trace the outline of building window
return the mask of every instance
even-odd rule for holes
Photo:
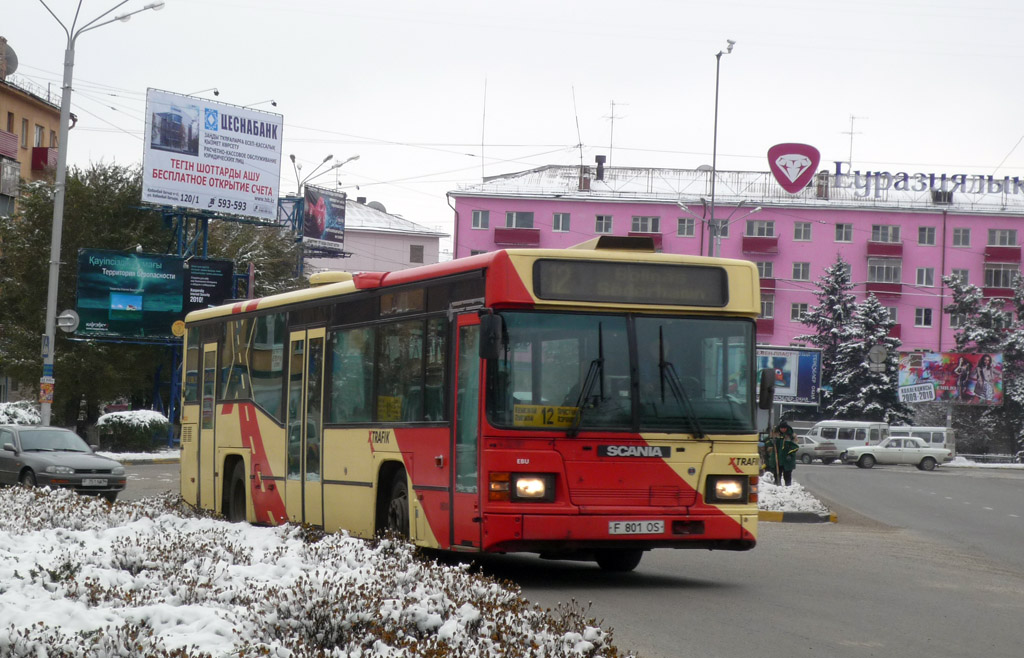
[[[474,256],[486,253],[488,252],[485,250],[471,250],[470,252],[470,256]]]
[[[553,217],[552,230],[556,232],[568,232],[570,229],[570,213],[554,213]]]
[[[952,246],[957,247],[970,247],[970,228],[953,228],[953,241]]]
[[[1008,229],[988,229],[988,246],[1017,246],[1017,239],[1016,230]]]
[[[21,142],[21,148],[28,148],[28,143],[29,123],[28,119],[22,119]]]
[[[961,326],[964,322],[965,318],[965,314],[956,313],[950,314],[950,328],[957,328]]]
[[[45,130],[43,126],[35,125],[34,130],[34,136],[33,147],[44,147],[44,142]]]
[[[917,268],[916,275],[916,285],[926,287],[934,287],[934,276],[935,272],[934,268]]]
[[[845,262],[838,265],[844,273],[847,279],[852,280],[852,264],[848,262]]]
[[[992,288],[1011,288],[1013,285],[1013,280],[1015,276],[1019,271],[1019,266],[1016,264],[987,264],[985,267],[985,287]]]
[[[872,225],[871,242],[892,243],[898,243],[901,241],[900,234],[900,226],[896,225]]]
[[[893,306],[885,307],[888,313],[890,320],[894,323],[898,323],[897,307]]]
[[[14,134],[15,118],[13,112],[7,112],[7,118],[6,131]]]
[[[969,269],[960,269],[956,268],[951,271],[951,275],[958,278],[962,282],[966,285],[969,281]]]
[[[835,226],[835,242],[852,242],[853,238],[853,225],[848,223],[837,223]]]
[[[472,214],[472,229],[489,229],[489,211],[485,210],[474,210]]]
[[[646,216],[632,216],[632,232],[645,233],[660,233],[660,217]]]
[[[915,327],[932,327],[932,309],[928,308],[915,308]]]
[[[769,319],[774,318],[774,295],[761,295],[761,318]]]
[[[767,261],[762,261],[760,262],[756,262],[757,269],[759,274],[759,278],[766,279],[774,278],[773,269],[773,262]]]
[[[902,261],[898,259],[868,259],[868,282],[875,283],[901,283],[901,271]]]
[[[599,234],[607,234],[612,233],[612,215],[596,215],[595,232]]]
[[[522,212],[508,211],[506,214],[506,228],[532,229],[534,226],[534,212]]]
[[[718,237],[725,238],[729,238],[729,224],[727,220],[714,220],[714,224],[718,227]]]
[[[800,322],[809,310],[809,305],[806,303],[793,303],[791,306],[791,320]]]
[[[410,263],[424,263],[424,245],[410,245]]]
[[[772,220],[747,220],[746,225],[746,236],[751,237],[775,237],[775,222]]]
[[[692,218],[678,218],[677,223],[677,235],[684,237],[695,237],[695,220]]]
[[[810,281],[810,262],[793,262],[792,279],[798,281]]]
[[[794,241],[811,241],[811,222],[796,222],[794,226]]]
[[[50,148],[56,148],[58,145],[57,133],[51,129],[50,134]]]
[[[918,232],[918,244],[924,246],[934,246],[936,243],[936,231],[935,227],[919,227]]]
[[[1013,313],[1008,311],[1000,313],[993,317],[993,329],[998,330],[1008,330],[1012,324],[1013,320]]]

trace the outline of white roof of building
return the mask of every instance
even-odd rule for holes
[[[349,197],[346,202],[345,230],[385,233],[395,233],[434,236],[444,237],[449,233],[425,227],[400,217],[359,202]]]
[[[1018,215],[1024,213],[1024,180],[1015,176],[996,177],[946,174],[939,172],[857,172],[837,177],[833,170],[821,169],[803,190],[794,195],[785,191],[770,172],[734,171],[717,170],[714,203],[726,205],[744,202],[748,206],[772,206],[889,210],[898,209],[936,212],[947,208],[950,212]],[[691,169],[604,167],[603,180],[596,180],[595,166],[550,165],[535,169],[485,178],[482,183],[464,186],[450,193],[457,197],[563,198],[568,201],[638,202],[699,204],[711,196],[711,168]],[[942,189],[951,192],[950,203],[940,203],[933,191]],[[588,183],[581,186],[581,168]]]

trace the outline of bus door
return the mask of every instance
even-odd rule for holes
[[[482,389],[479,350],[479,319],[476,313],[468,313],[457,316],[456,323],[455,405],[454,440],[451,497],[452,529],[451,544],[452,550],[479,548],[481,539],[479,467],[480,393]]]
[[[287,401],[287,437],[286,506],[290,521],[323,525],[322,453],[323,395],[325,328],[291,332],[289,346]]]
[[[215,437],[217,373],[217,361],[218,347],[217,343],[208,343],[203,346],[200,380],[201,407],[198,437],[198,444],[195,449],[197,462],[197,496],[201,509],[214,509],[214,495],[216,484],[213,477],[217,471],[215,460]]]

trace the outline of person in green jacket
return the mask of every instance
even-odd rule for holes
[[[772,473],[776,484],[788,486],[792,485],[792,473],[796,466],[798,445],[795,440],[794,432],[787,422],[784,420],[779,423],[772,437],[768,439],[766,446],[766,470]]]

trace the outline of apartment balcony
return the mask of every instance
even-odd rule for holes
[[[989,299],[993,299],[995,298],[1008,300],[1013,299],[1014,293],[1013,288],[985,287],[982,289],[984,298]]]
[[[757,324],[757,335],[773,335],[775,330],[774,325],[774,318],[757,318],[756,322]]]
[[[760,278],[760,288],[763,293],[774,293],[776,286],[776,279],[772,278]]]
[[[866,282],[866,292],[872,293],[877,297],[891,297],[900,296],[902,292],[902,283]]]
[[[538,247],[540,244],[540,230],[529,228],[494,228],[494,241],[496,245],[503,247]]]
[[[4,131],[0,130],[0,156],[4,156],[16,160],[18,155],[18,136],[14,133]]]
[[[779,238],[776,236],[750,236],[744,235],[742,238],[742,252],[747,253],[772,254],[777,254]]]
[[[901,333],[901,325],[896,323],[890,330],[888,334],[889,337],[900,339],[902,338]]]
[[[58,148],[37,147],[32,148],[32,159],[31,170],[34,172],[56,169]]]
[[[662,239],[663,237],[661,233],[633,232],[629,232],[628,237],[644,237],[651,238],[653,242],[655,251],[658,252],[663,252],[662,243]]]
[[[868,241],[867,246],[867,257],[882,257],[901,258],[903,254],[903,246],[902,242],[896,243]]]
[[[984,262],[1013,263],[1021,263],[1021,250],[1020,246],[986,246],[984,253]]]

